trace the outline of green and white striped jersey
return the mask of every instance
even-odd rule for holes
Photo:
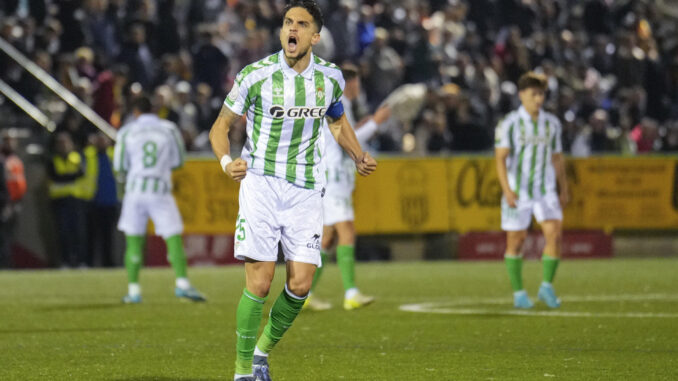
[[[248,171],[258,174],[279,177],[298,186],[310,189],[323,189],[325,182],[325,171],[322,159],[325,147],[323,129],[325,111],[333,104],[340,101],[345,83],[340,70],[337,66],[313,55],[309,65],[302,73],[298,73],[286,64],[282,51],[267,57],[242,69],[236,77],[233,88],[223,103],[238,115],[247,114],[247,140],[243,148],[241,157],[248,162]]]
[[[561,131],[561,125],[557,117],[550,113],[540,110],[537,121],[533,121],[527,111],[522,107],[510,113],[498,124],[495,133],[495,148],[510,148],[510,153],[507,159],[507,172],[509,185],[521,200],[540,198],[547,194],[556,192],[556,180],[554,167],[552,163],[552,154],[562,152]]]
[[[126,192],[135,193],[146,193],[167,194],[171,192],[172,186],[171,174],[173,169],[180,167],[184,164],[185,151],[184,142],[176,125],[153,114],[142,114],[132,122],[122,127],[117,134],[118,138],[114,150],[114,171],[126,173]]]

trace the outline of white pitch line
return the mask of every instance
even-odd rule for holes
[[[478,299],[466,299],[447,302],[428,303],[406,304],[400,306],[399,310],[410,312],[445,314],[468,315],[491,315],[524,316],[567,317],[610,317],[633,318],[678,318],[678,313],[627,312],[587,312],[563,311],[505,310],[501,311],[479,308],[454,308],[469,305],[498,305],[503,304],[510,305],[512,301],[506,298],[483,298]],[[603,295],[571,296],[562,298],[567,302],[597,302],[620,301],[678,301],[678,295],[662,294],[624,294],[620,295]]]

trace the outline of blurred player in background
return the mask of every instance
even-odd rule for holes
[[[237,308],[235,380],[271,380],[268,367],[268,355],[294,321],[307,298],[316,268],[321,263],[320,254],[322,227],[322,196],[325,185],[324,161],[325,137],[323,131],[324,117],[328,119],[332,135],[353,160],[360,174],[367,175],[376,169],[376,161],[362,149],[345,115],[341,99],[344,88],[344,79],[338,67],[313,55],[311,47],[319,42],[323,22],[320,7],[312,0],[294,1],[285,6],[280,38],[283,50],[247,66],[239,74],[210,133],[212,147],[225,172],[236,181],[241,181],[235,239],[235,254],[238,259],[245,260],[246,286]],[[266,327],[257,342],[257,335],[263,308],[274,274],[280,241],[286,261],[287,278],[284,289],[273,304]],[[232,124],[246,112],[247,116],[247,139],[241,158],[231,160],[228,133]]]
[[[514,307],[519,308],[532,308],[533,304],[523,287],[522,280],[522,248],[533,214],[542,227],[546,242],[542,256],[543,270],[543,280],[538,292],[538,298],[552,308],[560,307],[560,301],[556,296],[552,284],[559,261],[562,230],[562,208],[566,206],[569,196],[564,167],[561,138],[561,125],[557,117],[541,109],[544,102],[547,80],[545,76],[529,72],[520,77],[518,83],[519,97],[522,105],[519,109],[508,114],[498,125],[495,138],[495,153],[497,173],[503,192],[501,215],[502,219],[502,229],[507,232],[507,245],[505,256],[510,282],[514,292]]]
[[[323,267],[327,262],[327,253],[331,248],[336,238],[336,249],[337,263],[340,270],[344,289],[344,309],[351,310],[368,305],[374,301],[374,297],[362,294],[356,286],[355,277],[355,244],[356,236],[354,224],[354,214],[352,196],[355,185],[355,163],[341,148],[334,139],[326,139],[325,158],[327,178],[326,192],[323,201],[323,231],[321,257]],[[361,85],[357,67],[351,64],[344,64],[341,68],[345,83],[344,93],[341,99],[343,104],[346,116],[350,124],[356,126],[356,135],[360,143],[364,145],[369,138],[377,131],[377,126],[389,119],[391,109],[387,106],[380,107],[373,116],[364,119],[362,123],[356,125],[353,116],[353,102],[360,96]],[[320,266],[316,271],[312,287],[304,307],[315,311],[331,309],[330,303],[313,297],[312,291],[316,288],[324,268]],[[329,127],[325,126],[326,134],[329,133]]]
[[[167,246],[169,261],[175,271],[176,279],[175,296],[195,301],[205,301],[204,297],[191,285],[187,277],[187,261],[182,240],[183,225],[180,213],[171,192],[172,188],[171,174],[173,170],[183,165],[185,153],[183,141],[177,128],[173,123],[159,118],[151,113],[152,107],[150,99],[144,95],[139,95],[132,101],[135,120],[120,129],[114,152],[114,171],[125,173],[126,177],[125,195],[123,201],[118,227],[126,236],[125,264],[128,275],[128,293],[123,299],[124,303],[141,303],[141,289],[138,281],[140,268],[143,262],[143,251],[148,219],[153,221],[156,233],[164,238]]]

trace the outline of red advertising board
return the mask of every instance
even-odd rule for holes
[[[189,265],[195,266],[196,265],[222,265],[240,263],[233,257],[233,235],[188,234],[183,236],[186,253]],[[167,259],[166,246],[162,238],[154,235],[148,237],[146,247],[145,266],[166,266],[169,264]]]
[[[601,231],[565,231],[563,235],[562,252],[562,257],[568,259],[591,258],[608,258],[613,256],[612,236]],[[498,260],[503,259],[506,245],[505,232],[473,232],[460,235],[459,239],[458,258],[462,260]],[[544,238],[540,231],[529,232],[524,245],[524,258],[540,259],[544,243]]]

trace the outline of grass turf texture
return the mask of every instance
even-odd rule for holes
[[[315,295],[332,300],[335,309],[325,312],[303,312],[270,357],[274,380],[454,380],[633,379],[656,380],[678,379],[678,317],[636,318],[610,316],[595,317],[511,316],[500,314],[511,309],[511,292],[503,262],[425,262],[421,263],[370,263],[357,266],[358,285],[366,292],[377,297],[375,304],[365,309],[347,312],[340,309],[342,293],[338,268],[330,264]],[[123,270],[0,272],[0,380],[232,380],[234,357],[235,308],[245,280],[241,266],[220,268],[194,268],[188,272],[194,284],[210,298],[207,304],[182,303],[173,296],[173,277],[170,269],[145,269],[141,274],[144,302],[139,305],[122,305],[119,301],[127,289]],[[563,261],[554,285],[563,298],[562,312],[678,314],[678,259],[619,260],[599,260]],[[403,303],[450,302],[477,299],[462,307],[488,310],[481,314],[463,315],[406,312],[398,309]],[[527,261],[523,272],[528,293],[535,299],[541,273],[540,262]],[[281,289],[285,268],[278,267],[273,289],[264,310],[265,316]],[[616,295],[655,295],[654,300],[615,300]],[[609,301],[568,301],[568,297],[605,296]],[[497,298],[506,299],[504,304],[484,303]],[[536,311],[548,311],[542,304],[537,304]]]

